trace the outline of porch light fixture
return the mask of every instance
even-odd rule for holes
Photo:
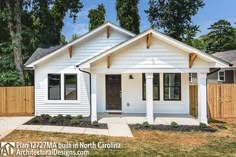
[[[129,75],[129,79],[134,79],[132,75]]]

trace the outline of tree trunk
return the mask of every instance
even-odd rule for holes
[[[6,4],[9,11],[11,12],[9,16],[8,17],[8,25],[10,33],[12,40],[13,49],[14,57],[14,62],[17,70],[19,74],[19,79],[22,84],[24,84],[24,74],[22,56],[22,35],[21,37],[22,29],[21,15],[22,11],[22,1],[24,0],[17,0],[12,3],[12,1],[10,0],[6,0]]]

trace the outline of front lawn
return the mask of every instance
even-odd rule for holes
[[[219,129],[219,131],[213,133],[211,132],[181,132],[150,130],[132,130],[135,137],[133,138],[120,138],[114,137],[96,136],[73,134],[52,133],[29,131],[15,131],[8,136],[3,139],[3,141],[19,141],[23,142],[36,141],[43,141],[66,142],[83,142],[88,143],[93,142],[97,143],[98,142],[108,143],[112,142],[121,144],[121,149],[88,149],[91,156],[124,156],[131,157],[162,156],[184,157],[215,156],[220,156],[218,157],[227,156],[236,156],[236,119],[232,119],[227,121],[227,123],[213,123],[210,125],[223,125],[228,129]]]

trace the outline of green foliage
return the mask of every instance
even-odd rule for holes
[[[105,8],[103,4],[99,4],[97,8],[95,9],[90,9],[88,14],[89,22],[89,29],[90,31],[98,27],[103,24],[104,24],[105,20],[105,16],[106,12]]]
[[[56,45],[61,43],[66,44],[65,38],[61,35],[61,31],[64,24],[63,22],[66,14],[69,13],[71,18],[75,21],[77,17],[77,13],[81,11],[83,5],[80,0],[74,0],[66,1],[62,0],[46,1],[34,0],[36,1],[23,0],[19,0],[21,5],[21,10],[19,11],[15,8],[15,4],[16,0],[11,0],[11,10],[6,7],[6,0],[0,0],[0,65],[0,86],[10,86],[21,85],[21,82],[19,80],[19,71],[16,70],[16,63],[14,62],[13,47],[21,48],[22,54],[22,60],[24,64],[36,49],[45,45]],[[13,23],[15,28],[19,26],[23,29],[20,34],[14,34],[11,38],[8,25],[11,20],[7,17],[13,17],[18,14],[21,19],[21,23],[17,24],[14,20]],[[29,72],[25,72],[25,81],[27,85],[33,84],[33,73]],[[21,41],[19,45],[14,44],[13,39],[17,39]]]
[[[58,120],[56,116],[52,117],[49,119],[49,123],[54,124],[56,124]]]
[[[31,119],[31,121],[32,123],[37,124],[35,123],[40,123],[42,119],[41,118],[40,116],[37,116]]]
[[[207,128],[207,125],[204,123],[200,123],[199,126],[201,128]]]
[[[66,115],[65,117],[66,119],[71,120],[72,118],[72,116],[70,115]]]
[[[64,45],[68,43],[66,40],[65,36],[63,35],[61,35],[60,38],[60,43]]]
[[[152,27],[155,28],[162,29],[168,35],[178,40],[182,41],[186,43],[191,43],[191,39],[196,35],[197,31],[199,31],[199,27],[198,26],[193,24],[191,18],[197,14],[198,10],[204,6],[203,0],[193,0],[195,1],[189,0],[149,0],[149,9],[145,11],[148,15],[148,19],[151,24]]]
[[[200,50],[205,52],[206,50],[206,48],[205,41],[204,41],[207,36],[205,35],[204,35],[200,37],[192,40],[191,43],[188,44]]]
[[[51,116],[47,114],[43,114],[42,113],[41,118],[45,120],[49,120],[51,117]]]
[[[80,125],[80,120],[78,119],[72,119],[70,123],[72,126],[75,125]]]
[[[75,34],[73,34],[70,41],[71,42],[79,38],[79,35]]]
[[[75,118],[79,119],[83,119],[83,116],[81,115],[79,115]]]
[[[175,122],[171,122],[171,127],[176,128],[180,127],[179,126],[179,124]]]
[[[99,126],[99,125],[98,121],[93,121],[92,125],[95,126]]]
[[[143,122],[142,125],[144,127],[149,127],[150,126],[148,122]]]
[[[220,20],[212,24],[208,29],[211,31],[206,35],[208,36],[204,39],[206,46],[206,51],[209,53],[221,52],[224,51],[236,49],[236,28],[233,27],[228,21],[224,20]]]
[[[117,19],[119,22],[121,27],[122,27],[134,33],[139,34],[140,30],[139,32],[140,21],[140,17],[138,13],[138,6],[139,0],[116,0],[116,7],[117,15]]]

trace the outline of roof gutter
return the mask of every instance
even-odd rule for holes
[[[217,69],[207,74],[207,76],[208,76],[219,71],[220,70],[222,69],[220,68]]]
[[[90,111],[90,115],[89,115],[91,118],[92,108],[91,95],[92,88],[91,83],[91,73],[87,71],[85,71],[81,69],[80,69],[79,65],[76,65],[76,66],[79,70],[80,71],[89,75],[89,88],[90,86],[89,99]]]

